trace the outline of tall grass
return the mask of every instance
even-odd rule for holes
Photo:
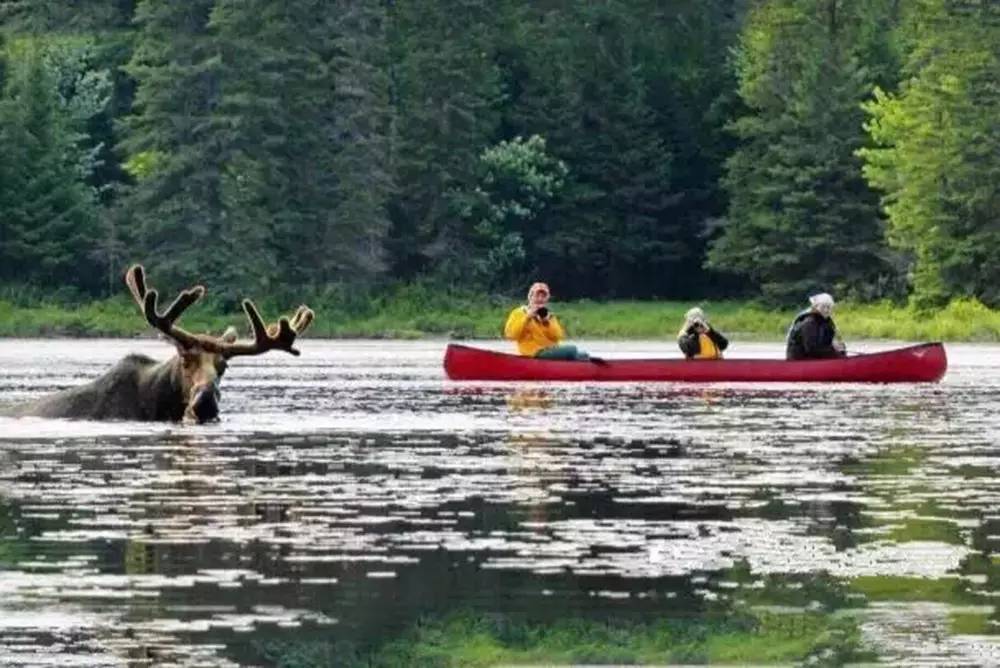
[[[310,335],[320,337],[416,338],[426,336],[461,338],[499,338],[504,320],[515,303],[467,294],[443,294],[422,285],[400,287],[372,299],[326,295],[308,300],[318,314]],[[870,304],[843,303],[837,306],[836,321],[846,339],[881,338],[916,341],[1000,341],[1000,310],[990,309],[973,299],[961,299],[935,311],[922,311],[885,302]],[[7,295],[0,299],[0,336],[136,336],[150,333],[137,308],[126,296],[74,305],[52,299],[27,302]],[[686,310],[696,303],[667,301],[619,301],[599,302],[585,300],[551,304],[572,338],[674,339]],[[781,340],[796,311],[767,308],[750,301],[700,302],[715,327],[733,339]],[[220,305],[207,299],[184,315],[182,324],[191,330],[220,332],[229,325],[246,328],[242,313],[223,310]],[[272,318],[278,313],[272,299],[262,300],[265,318]]]

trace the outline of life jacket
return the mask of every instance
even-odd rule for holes
[[[694,359],[722,359],[722,352],[708,334],[699,332],[698,336],[699,346],[699,352],[694,357]]]

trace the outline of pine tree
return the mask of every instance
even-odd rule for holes
[[[395,112],[392,157],[392,168],[398,191],[391,204],[393,226],[390,250],[396,275],[410,276],[429,269],[455,277],[461,276],[468,266],[469,229],[465,229],[454,207],[454,193],[468,190],[473,182],[478,155],[495,140],[499,118],[497,106],[501,93],[495,55],[494,4],[486,0],[460,0],[449,2],[402,0],[391,5],[391,82]]]
[[[0,212],[0,279],[21,282],[35,282],[51,286],[69,285],[93,289],[99,282],[92,279],[99,274],[92,254],[97,227],[94,192],[85,182],[85,151],[79,144],[73,117],[60,98],[53,69],[46,61],[44,52],[36,42],[29,40],[5,63],[0,96]]]
[[[211,18],[222,54],[225,89],[216,117],[224,132],[229,158],[223,176],[224,203],[229,216],[241,223],[238,238],[242,253],[269,277],[279,277],[288,284],[369,283],[383,270],[382,245],[387,225],[387,82],[379,68],[383,66],[384,18],[381,11],[357,0],[342,0],[334,4],[307,0],[284,3],[220,0]]]
[[[333,27],[335,52],[331,64],[335,71],[334,108],[334,134],[338,144],[331,168],[338,177],[338,197],[332,213],[331,240],[337,250],[331,254],[338,267],[328,275],[348,283],[369,282],[387,270],[389,261],[385,244],[391,224],[388,211],[389,201],[395,186],[389,162],[391,134],[393,119],[389,104],[388,52],[387,43],[388,17],[383,7],[365,0],[341,0]]]
[[[0,23],[10,31],[39,34],[45,32],[73,33],[78,34],[90,31],[102,31],[125,27],[133,10],[134,0],[89,0],[85,2],[68,2],[64,0],[4,0],[0,5]]]
[[[127,167],[137,182],[128,194],[124,211],[132,223],[138,258],[154,265],[165,284],[184,285],[200,279],[219,286],[232,298],[236,287],[257,276],[256,269],[244,258],[233,252],[234,222],[226,216],[223,195],[223,177],[228,148],[213,115],[222,98],[221,61],[217,46],[209,35],[208,22],[213,0],[193,0],[181,3],[146,0],[137,5],[136,18],[139,28],[135,50],[127,69],[137,83],[133,113],[124,119],[125,136],[121,145],[128,156]]]
[[[856,152],[864,142],[860,103],[871,94],[871,73],[857,60],[858,20],[867,4],[859,0],[779,0],[754,9],[745,28],[738,60],[741,97],[749,112],[731,125],[742,144],[728,161],[725,183],[731,197],[728,218],[721,237],[714,242],[708,260],[710,267],[751,277],[768,299],[789,302],[799,301],[810,291],[822,289],[866,297],[879,296],[880,287],[891,281],[892,270],[885,247],[883,225],[876,196],[863,181]]]
[[[996,120],[1000,112],[1000,6],[987,0],[964,2],[922,0],[913,5],[901,32],[908,49],[905,67],[907,77],[896,95],[879,90],[874,101],[865,107],[870,115],[868,129],[878,146],[863,151],[867,181],[884,192],[892,242],[913,254],[914,299],[920,305],[937,305],[954,296],[975,296],[991,306],[1000,306],[1000,129]]]
[[[725,126],[740,110],[736,78],[730,55],[737,43],[749,3],[745,0],[675,0],[669,3],[650,0],[628,3],[629,11],[641,17],[636,31],[639,53],[639,72],[646,84],[648,103],[655,114],[655,125],[671,157],[670,188],[677,200],[670,210],[669,218],[685,248],[685,254],[664,273],[659,293],[678,298],[718,294],[720,288],[732,290],[723,276],[702,269],[709,235],[725,214],[728,197],[722,185],[725,161],[735,148],[736,142]]]
[[[580,295],[613,294],[647,295],[665,292],[671,271],[689,252],[683,231],[671,221],[671,206],[677,201],[670,187],[671,157],[657,129],[644,82],[639,75],[637,45],[633,36],[636,28],[623,4],[611,2],[598,6],[557,10],[528,10],[535,20],[523,22],[522,47],[525,73],[510,117],[518,133],[544,135],[550,152],[565,162],[570,172],[564,194],[537,228],[537,236],[525,240],[538,272],[552,279],[559,294]],[[662,277],[664,283],[649,280],[650,276]]]

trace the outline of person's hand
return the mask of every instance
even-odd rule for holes
[[[842,355],[846,354],[846,347],[845,343],[841,340],[835,340],[833,343],[833,347],[835,351]]]

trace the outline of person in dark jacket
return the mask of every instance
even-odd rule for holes
[[[678,334],[678,344],[687,359],[722,359],[722,353],[728,346],[728,340],[723,335],[712,328],[708,322],[702,309],[695,307],[686,312],[685,321]]]
[[[788,332],[786,342],[786,358],[790,360],[837,358],[846,355],[845,347],[838,334],[832,315],[834,304],[833,298],[826,292],[810,297],[810,308],[798,314],[794,320]]]

